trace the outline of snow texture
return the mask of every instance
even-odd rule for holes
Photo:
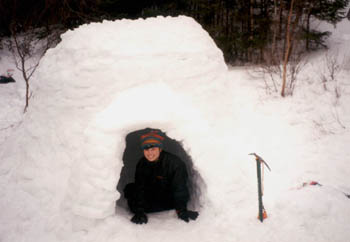
[[[349,177],[350,109],[348,105],[350,97],[349,69],[344,65],[336,84],[330,82],[326,91],[316,75],[323,71],[324,54],[317,54],[308,64],[294,95],[284,99],[266,94],[262,79],[249,76],[244,68],[227,68],[222,54],[208,34],[199,24],[189,17],[181,16],[131,20],[107,21],[85,25],[63,34],[61,43],[49,50],[42,60],[32,82],[33,96],[27,113],[22,116],[23,86],[18,72],[13,75],[17,83],[0,86],[2,105],[0,115],[1,144],[0,151],[0,242],[21,241],[184,241],[349,241],[350,201],[343,193],[350,193]],[[139,226],[132,224],[117,185],[128,181],[120,181],[127,159],[141,154],[136,140],[127,145],[128,137],[134,137],[147,128],[161,129],[172,143],[178,145],[194,174],[193,183],[199,192],[193,191],[190,207],[201,214],[197,220],[188,224],[178,219],[173,211],[151,214],[147,225]],[[257,193],[255,160],[247,154],[255,152],[264,157],[273,171],[265,172],[264,183],[265,192],[264,203],[269,217],[262,224],[257,218]],[[333,54],[340,47],[346,47],[349,33],[338,31],[331,43]],[[0,65],[8,69],[11,58],[4,52]],[[324,186],[300,186],[304,181],[316,180]],[[342,95],[337,99],[334,94],[334,87],[340,88]],[[348,29],[350,23],[344,21],[341,28]],[[122,179],[133,179],[130,175]]]

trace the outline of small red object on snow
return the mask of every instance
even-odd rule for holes
[[[263,215],[262,219],[264,219],[262,220],[267,219],[267,217],[268,217],[265,209],[263,209],[262,217]],[[260,216],[258,214],[257,218],[260,220]]]
[[[7,75],[8,77],[12,77],[14,70],[15,69],[7,69]]]

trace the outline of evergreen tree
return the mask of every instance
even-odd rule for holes
[[[316,48],[319,46],[325,46],[324,41],[331,34],[328,32],[323,32],[310,29],[310,22],[313,18],[330,23],[334,25],[340,21],[345,17],[345,9],[349,3],[349,0],[309,0],[306,9],[306,26],[303,26],[304,36],[306,45],[306,49],[309,50],[311,47]]]
[[[291,4],[293,1],[292,21],[298,16],[299,21],[293,21],[293,32],[292,49],[296,47],[296,42],[303,43],[306,49],[313,49],[325,46],[324,41],[330,33],[324,32],[319,32],[311,28],[310,23],[316,19],[335,24],[345,17],[345,9],[350,0],[139,0],[136,5],[134,1],[125,0],[4,0],[0,0],[0,35],[10,35],[10,25],[15,22],[18,29],[25,29],[25,26],[36,27],[49,26],[53,24],[60,24],[67,28],[72,28],[81,24],[106,19],[111,20],[125,18],[133,19],[160,15],[169,16],[186,15],[192,17],[203,26],[224,52],[226,62],[266,62],[266,53],[272,53],[276,56],[270,58],[271,63],[278,63],[277,59],[283,58],[286,46],[287,21]],[[350,10],[347,18],[350,18]]]

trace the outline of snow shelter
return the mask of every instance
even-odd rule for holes
[[[107,21],[83,25],[76,29],[68,31],[61,36],[62,41],[54,48],[49,50],[42,59],[35,76],[37,81],[32,87],[35,94],[20,132],[28,133],[20,142],[16,141],[18,152],[14,152],[13,165],[20,159],[22,176],[44,191],[52,191],[51,198],[58,207],[46,208],[53,213],[59,209],[71,221],[82,219],[93,221],[116,215],[116,201],[120,199],[120,193],[115,189],[119,182],[124,163],[123,157],[129,159],[126,140],[134,137],[135,133],[148,127],[157,128],[165,132],[174,145],[175,153],[183,157],[197,177],[192,182],[195,190],[201,190],[200,194],[193,196],[198,200],[206,200],[215,189],[210,189],[213,162],[217,157],[207,149],[213,142],[208,113],[216,108],[216,82],[225,83],[227,70],[223,55],[209,35],[196,21],[188,17],[159,17],[146,19]],[[35,183],[41,177],[46,178],[46,173],[56,178]],[[26,172],[35,169],[35,173]],[[122,215],[117,211],[116,217]]]

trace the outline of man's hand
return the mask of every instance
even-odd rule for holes
[[[182,210],[181,210],[177,212],[178,216],[178,218],[186,222],[189,222],[191,220],[196,220],[199,214],[199,213],[195,211],[191,211],[186,209]]]
[[[146,224],[148,221],[148,219],[145,213],[141,212],[140,213],[136,213],[131,219],[132,222],[136,224],[144,224],[142,223]]]

